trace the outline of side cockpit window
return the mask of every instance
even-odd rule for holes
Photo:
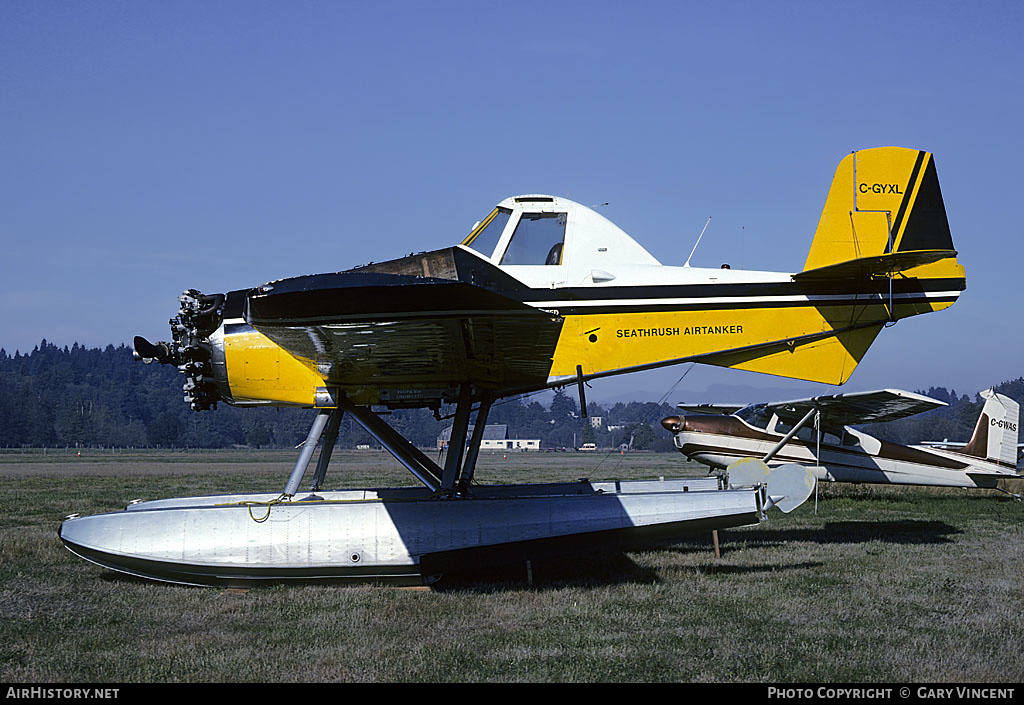
[[[501,261],[501,265],[558,265],[562,263],[562,252],[567,217],[567,213],[523,213],[516,227],[510,242]]]
[[[476,226],[470,234],[461,244],[475,250],[487,258],[491,257],[498,242],[511,215],[511,210],[499,207],[494,210],[482,221]]]

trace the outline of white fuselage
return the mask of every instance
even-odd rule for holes
[[[899,484],[975,488],[993,488],[1001,477],[1018,477],[1015,471],[990,461],[954,452],[885,442],[847,427],[842,438],[838,443],[818,442],[812,428],[804,439],[796,438],[785,444],[772,458],[768,465],[796,463],[813,468],[817,478],[822,481],[859,483]],[[722,469],[741,458],[752,457],[763,458],[783,439],[783,435],[752,427],[735,417],[686,417],[687,428],[675,434],[674,441],[677,448],[690,459]],[[710,423],[701,423],[702,419],[714,420]]]

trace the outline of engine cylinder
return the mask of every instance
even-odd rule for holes
[[[186,378],[183,385],[184,399],[196,411],[211,409],[222,397],[212,363],[215,353],[211,337],[222,325],[225,296],[221,294],[205,295],[193,288],[179,295],[179,313],[170,322],[177,367]]]

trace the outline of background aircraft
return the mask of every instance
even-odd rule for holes
[[[740,458],[759,457],[769,464],[799,463],[812,469],[820,481],[922,485],[997,489],[998,480],[1016,477],[1019,406],[1014,400],[988,389],[979,393],[986,400],[970,442],[954,450],[922,445],[907,446],[881,440],[849,426],[888,421],[945,406],[944,402],[906,391],[882,390],[745,406],[733,405],[678,405],[690,414],[662,419],[662,425],[674,434],[675,445],[687,458],[724,470]]]

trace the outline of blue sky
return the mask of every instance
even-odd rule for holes
[[[0,5],[0,347],[26,352],[44,338],[60,345],[126,343],[136,334],[163,339],[180,290],[226,291],[288,276],[329,271],[451,245],[504,196],[547,192],[595,205],[665,263],[683,263],[708,216],[713,220],[691,264],[783,271],[801,270],[837,162],[853,149],[894,144],[933,151],[956,247],[967,270],[968,289],[952,310],[903,321],[883,333],[844,390],[949,385],[964,393],[1024,374],[1019,282],[1024,242],[1017,207],[1021,197],[1024,7],[1018,2],[704,3],[498,2],[64,2],[8,0]],[[831,388],[700,366],[687,375],[683,388],[697,391],[718,383],[827,393]],[[676,369],[595,382],[594,399],[644,392],[658,397],[683,371]]]

